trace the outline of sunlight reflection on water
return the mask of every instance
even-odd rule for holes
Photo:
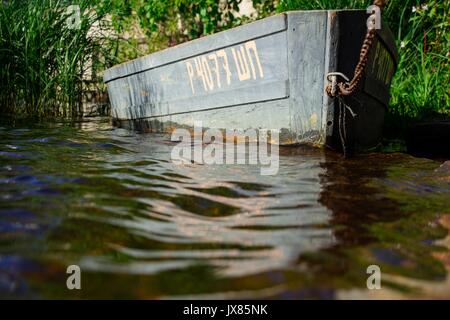
[[[111,127],[103,118],[71,124],[37,125],[30,129],[3,126],[0,132],[0,294],[6,297],[115,298],[206,297],[334,298],[345,296],[343,288],[364,291],[367,265],[377,263],[392,277],[419,278],[424,281],[446,281],[447,265],[432,255],[436,240],[445,238],[446,232],[439,224],[429,224],[440,214],[448,213],[449,183],[436,180],[435,170],[440,163],[401,154],[371,154],[344,161],[338,154],[306,148],[282,148],[279,175],[262,177],[258,166],[228,165],[175,165],[170,160],[172,144],[165,135],[139,134]],[[65,291],[65,268],[71,264],[79,264],[83,271],[83,290],[78,292]],[[409,296],[406,284],[401,296]]]

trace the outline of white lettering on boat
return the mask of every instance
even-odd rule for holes
[[[227,51],[222,49],[209,54],[193,58],[185,62],[192,93],[196,94],[196,80],[201,80],[202,87],[204,92],[212,91],[219,88],[222,88],[222,84],[230,85],[232,81],[233,73],[230,67]],[[237,46],[230,49],[233,58],[235,69],[235,74],[240,82],[253,79],[264,78],[264,71],[260,59],[256,43],[255,41],[249,41],[241,45]]]
[[[250,79],[250,72],[247,61],[245,52],[243,47],[241,45],[240,48],[240,52],[235,50],[235,48],[231,49],[236,66],[238,77],[240,81],[244,81]]]
[[[226,73],[227,85],[230,85],[231,83],[231,72],[229,66],[227,55],[224,49],[217,51],[215,54],[219,57],[223,59],[223,67]],[[220,70],[219,73],[220,75]]]

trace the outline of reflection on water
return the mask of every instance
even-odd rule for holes
[[[178,166],[170,162],[171,143],[167,136],[140,134],[111,127],[106,119],[98,119],[74,124],[14,125],[0,124],[0,297],[25,298],[199,298],[374,298],[397,297],[402,298],[431,297],[450,298],[448,239],[450,204],[450,170],[439,162],[415,158],[402,154],[368,154],[345,161],[338,155],[321,150],[298,148],[281,149],[280,170],[277,176],[260,176],[259,166],[220,165],[210,166],[193,164]],[[82,268],[82,291],[66,290],[66,267],[76,263]],[[366,268],[372,264],[380,265],[382,272],[382,290],[366,290]]]

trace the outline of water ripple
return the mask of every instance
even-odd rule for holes
[[[333,297],[346,288],[364,286],[366,264],[380,263],[388,272],[411,276],[416,272],[424,279],[442,279],[447,270],[431,254],[435,239],[444,235],[438,225],[429,222],[448,207],[449,184],[444,178],[436,182],[436,163],[401,155],[370,155],[347,161],[325,151],[299,148],[282,150],[279,175],[260,176],[259,167],[238,165],[208,166],[195,164],[175,165],[170,160],[172,145],[164,135],[136,134],[126,130],[112,128],[102,119],[73,125],[55,124],[28,129],[5,127],[0,128],[0,295],[21,297],[30,295],[29,282],[40,296],[69,295],[62,286],[66,265],[80,264],[88,279],[85,289],[93,297],[201,297],[212,295],[223,297]],[[11,266],[18,266],[17,272],[11,272]]]

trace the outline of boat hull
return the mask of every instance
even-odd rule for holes
[[[277,130],[280,134],[280,145],[299,144],[326,145],[339,149],[340,143],[337,123],[339,118],[337,100],[326,96],[325,89],[328,83],[326,77],[329,72],[340,71],[351,76],[358,61],[360,48],[366,32],[366,22],[368,15],[363,11],[295,11],[278,15],[210,36],[199,39],[140,58],[107,70],[104,77],[108,87],[113,119],[117,125],[147,132],[170,132],[179,127],[190,128],[201,121],[203,128],[234,129],[266,129]],[[396,67],[397,58],[391,34],[387,28],[382,28],[378,35],[361,88],[344,102],[358,114],[356,118],[346,120],[350,142],[354,149],[363,149],[373,146],[380,140],[384,116],[389,100],[389,86]]]

